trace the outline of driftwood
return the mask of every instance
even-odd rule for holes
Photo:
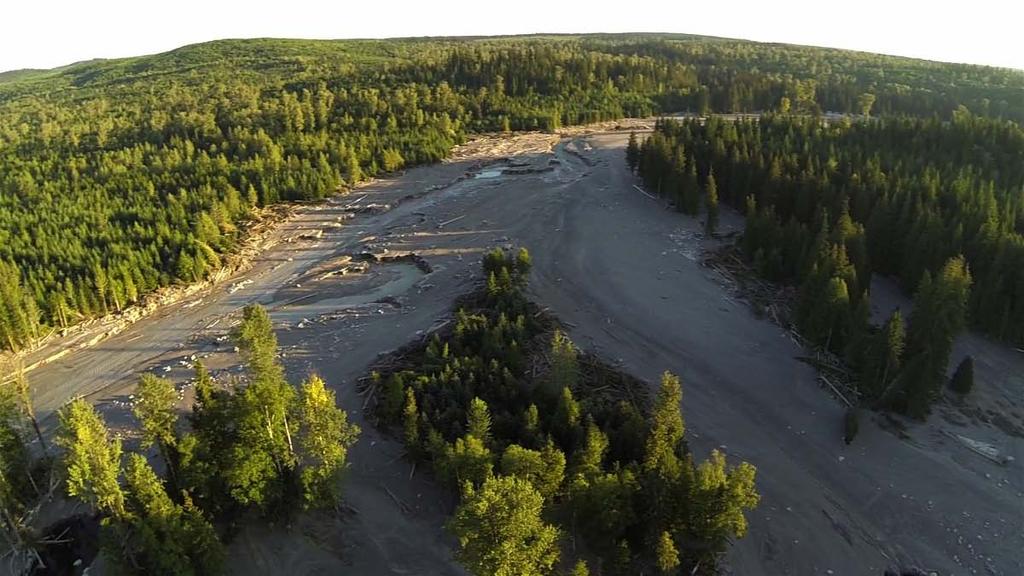
[[[410,514],[411,508],[403,501],[396,496],[385,484],[381,483],[381,486],[389,496],[399,507],[404,514]]]
[[[760,278],[755,270],[742,258],[738,246],[731,244],[705,253],[701,264],[716,273],[724,283],[723,287],[737,297],[750,303],[757,313],[766,316],[773,322],[786,330],[793,343],[813,354],[797,358],[813,367],[818,371],[818,380],[847,406],[852,407],[859,403],[859,392],[857,388],[857,378],[841,358],[807,340],[793,327],[790,319],[793,314],[797,293],[794,287],[773,284]]]

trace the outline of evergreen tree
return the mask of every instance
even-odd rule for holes
[[[404,440],[407,448],[415,452],[419,443],[420,436],[419,425],[419,415],[414,391],[411,387],[406,389],[405,405],[403,411],[403,426]]]
[[[487,404],[479,398],[475,397],[470,403],[467,415],[467,433],[476,438],[485,444],[489,444],[491,440],[491,420],[489,410]]]
[[[1,386],[0,391],[0,510],[2,514],[0,521],[8,538],[8,542],[14,544],[20,541],[23,527],[19,519],[27,506],[37,497],[41,495],[32,475],[33,462],[23,434],[23,414],[18,406],[14,391],[8,386]]]
[[[859,390],[868,400],[875,400],[885,397],[901,368],[901,359],[904,350],[905,332],[901,315],[899,310],[895,310],[886,322],[880,331],[868,338],[868,344],[861,360]]]
[[[223,548],[213,527],[186,498],[185,507],[175,504],[168,496],[163,485],[142,455],[131,454],[125,470],[127,500],[132,513],[112,526],[112,530],[120,542],[113,547],[120,552],[119,562],[126,573],[147,574],[215,575],[220,573],[224,558]]]
[[[666,371],[662,376],[661,383],[652,414],[652,427],[647,440],[643,466],[645,471],[669,479],[677,478],[681,471],[680,453],[685,429],[680,407],[682,394],[679,378]]]
[[[671,535],[667,532],[662,532],[659,536],[655,551],[656,565],[660,573],[667,575],[676,571],[680,564],[679,555],[674,543]]]
[[[906,358],[905,366],[900,376],[900,397],[895,400],[896,407],[915,417],[922,418],[927,414],[931,403],[937,395],[945,376],[954,338],[965,326],[971,278],[964,257],[955,257],[948,261],[934,281],[926,274],[919,287],[907,335]]]
[[[478,437],[467,435],[465,437],[456,439],[454,443],[446,447],[442,460],[439,464],[441,475],[457,486],[461,486],[467,483],[477,487],[493,476],[493,455]]]
[[[713,236],[717,229],[719,218],[719,211],[717,185],[713,173],[709,173],[707,179],[705,187],[706,192],[705,201],[707,212],[705,224],[705,231],[708,236]]]
[[[724,455],[715,450],[709,459],[698,466],[691,485],[687,520],[678,527],[693,554],[687,560],[705,566],[715,566],[719,557],[723,554],[730,539],[741,537],[747,532],[747,522],[743,511],[755,508],[760,498],[754,486],[755,468],[744,462],[731,469],[727,469]]]
[[[631,132],[629,138],[626,150],[626,161],[631,172],[635,172],[639,161],[640,150],[635,132]]]
[[[569,388],[570,390],[576,386],[579,376],[579,369],[576,349],[566,335],[557,329],[552,337],[551,354],[551,369],[550,380],[555,389]]]

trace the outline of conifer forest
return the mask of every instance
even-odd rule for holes
[[[1024,461],[1024,71],[851,51],[680,34],[639,33],[343,40],[221,39],[147,56],[86,60],[58,68],[0,71],[0,502],[1,564],[17,575],[426,574],[445,576],[551,576],[851,574],[1020,574]]]

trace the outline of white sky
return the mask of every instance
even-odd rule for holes
[[[488,1],[482,0],[159,0],[1,0],[0,5],[0,71],[23,68],[49,68],[87,59],[121,57],[161,52],[187,44],[215,39],[254,37],[333,38],[514,34],[542,32],[678,32],[854,49],[948,61],[976,63],[1024,69],[1024,0],[817,0],[591,0],[587,1],[523,0]]]

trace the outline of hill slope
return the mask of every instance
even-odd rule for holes
[[[341,41],[227,40],[195,45],[152,56],[84,62],[53,70],[7,73],[0,81],[0,323],[0,346],[16,349],[34,338],[42,325],[62,326],[122,307],[160,286],[200,278],[220,265],[220,256],[232,248],[253,207],[287,200],[314,199],[378,173],[440,159],[469,132],[541,129],[665,111],[738,112],[784,108],[802,112],[830,111],[949,116],[961,104],[980,114],[1024,120],[1024,72],[983,67],[946,64],[852,52],[679,35],[615,35]]]

